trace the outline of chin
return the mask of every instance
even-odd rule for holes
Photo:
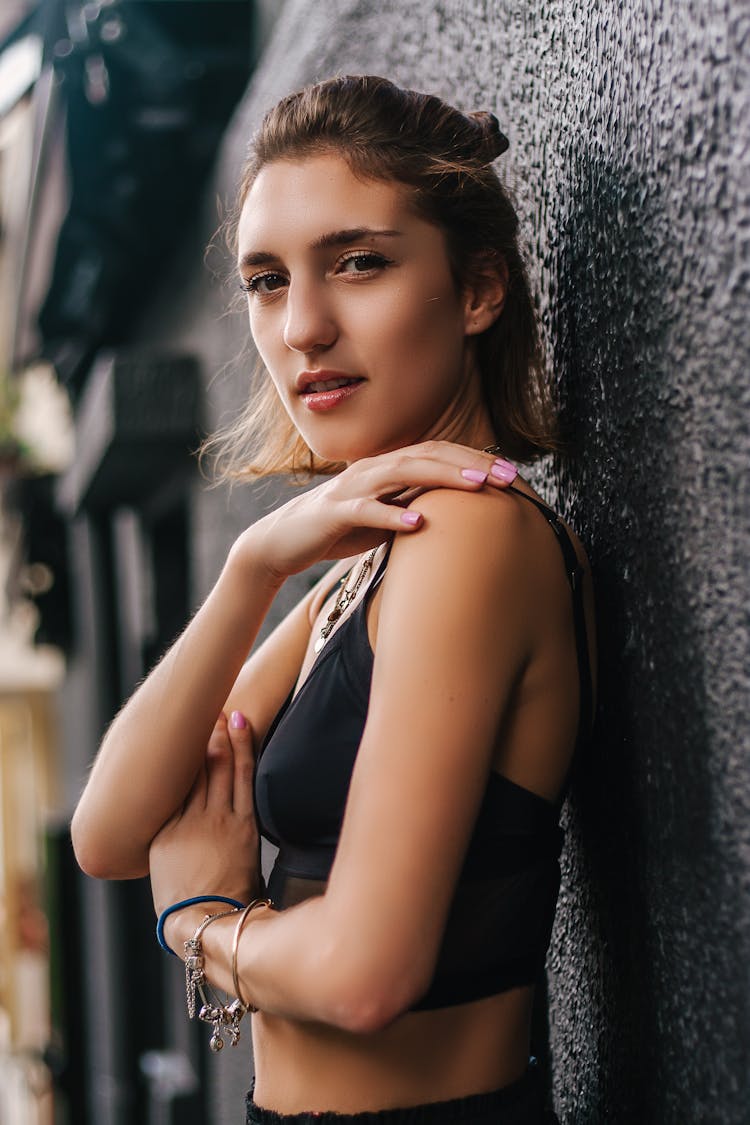
[[[376,442],[371,439],[365,442],[317,443],[317,447],[308,443],[314,455],[318,459],[330,462],[350,464],[363,459],[380,455],[415,443],[420,439],[416,438],[414,440],[406,439],[402,441]]]
[[[329,445],[320,443],[316,446],[308,445],[317,461],[324,462],[349,464],[367,457],[374,456],[382,450],[368,446],[364,448],[360,445],[343,444]]]
[[[439,418],[404,412],[402,418],[395,417],[395,411],[390,412],[381,410],[361,413],[358,418],[320,419],[321,424],[311,425],[309,417],[292,417],[301,436],[317,459],[336,463],[350,463],[420,443],[440,429]]]

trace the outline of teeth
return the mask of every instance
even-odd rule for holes
[[[318,393],[335,389],[349,385],[356,380],[348,378],[340,378],[334,380],[312,383],[307,385],[306,392]]]

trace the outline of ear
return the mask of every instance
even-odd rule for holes
[[[470,280],[464,288],[464,319],[466,335],[479,335],[494,324],[503,310],[508,288],[508,269],[504,260],[493,254],[484,256],[475,263]]]

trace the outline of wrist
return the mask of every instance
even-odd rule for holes
[[[184,944],[192,935],[206,916],[225,912],[229,909],[244,909],[244,902],[219,894],[205,894],[182,900],[169,905],[159,915],[156,928],[157,941],[164,951],[181,957]]]
[[[287,574],[280,574],[264,559],[255,528],[250,527],[238,537],[230,549],[224,571],[229,575],[237,574],[246,589],[264,590],[273,598],[286,580]]]
[[[204,903],[199,906],[195,905],[183,908],[169,915],[164,923],[163,930],[165,942],[171,951],[182,960],[185,956],[184,943],[192,937],[207,914],[216,913],[229,908],[221,904]]]

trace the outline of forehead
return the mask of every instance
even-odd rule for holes
[[[291,244],[311,242],[325,232],[338,229],[364,227],[402,229],[407,225],[420,222],[409,206],[409,190],[396,182],[363,179],[356,176],[341,156],[327,154],[297,159],[280,159],[264,166],[253,183],[242,208],[238,230],[238,249],[240,258],[249,250],[277,250]]]

